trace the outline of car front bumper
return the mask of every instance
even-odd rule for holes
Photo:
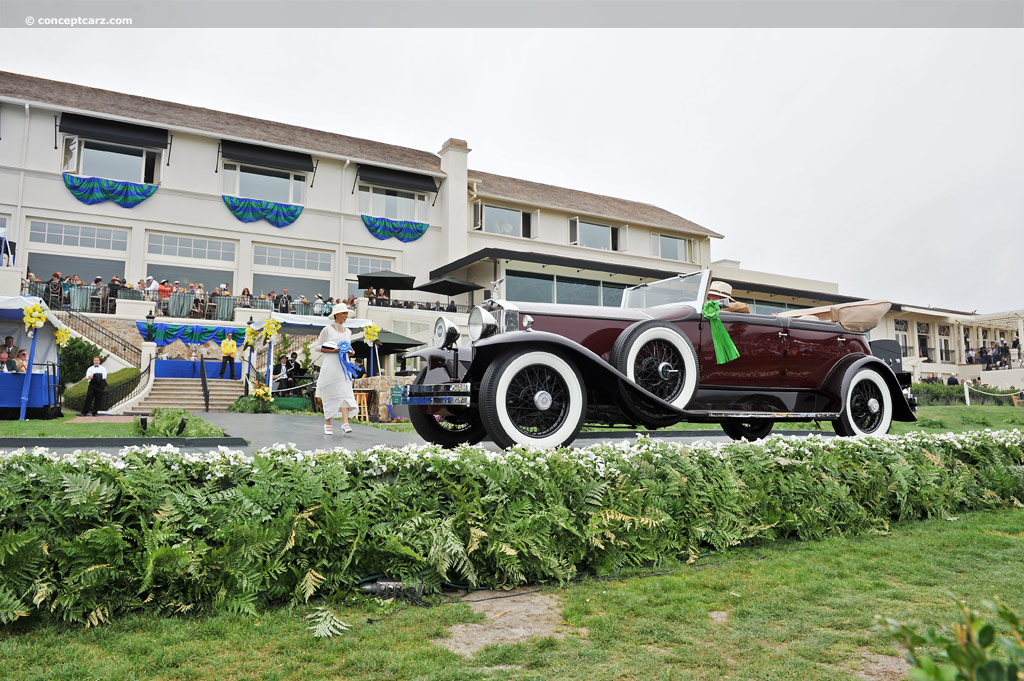
[[[407,405],[430,406],[471,406],[471,383],[446,383],[444,384],[415,384],[402,386],[402,404]]]

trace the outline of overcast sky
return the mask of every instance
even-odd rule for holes
[[[843,294],[970,311],[991,312],[1024,307],[1024,42],[1017,30],[512,30],[392,31],[370,30],[12,30],[0,31],[2,69],[270,119],[436,152],[449,136],[470,142],[470,168],[656,204],[726,236],[712,242],[712,258],[740,260],[743,268],[837,282]]]

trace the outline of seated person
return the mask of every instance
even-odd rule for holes
[[[15,361],[18,373],[27,373],[28,358],[28,351],[23,349],[18,351],[17,355],[17,359]]]
[[[288,369],[287,356],[281,355],[279,364],[275,366],[272,378],[273,382],[272,391],[279,392],[287,389],[295,385],[289,375]]]
[[[726,312],[745,313],[751,313],[748,304],[731,300],[732,289],[731,285],[725,282],[719,281],[713,281],[709,287],[707,294],[708,301],[721,301],[722,311]]]
[[[17,366],[15,360],[9,357],[7,352],[3,350],[0,350],[0,372],[7,373],[17,373]]]

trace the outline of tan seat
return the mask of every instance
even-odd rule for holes
[[[879,300],[863,300],[849,303],[788,311],[780,313],[776,316],[800,319],[813,319],[829,322],[838,322],[847,331],[862,333],[869,331],[877,326],[886,312],[891,308],[891,302]]]

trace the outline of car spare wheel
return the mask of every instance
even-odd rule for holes
[[[421,437],[428,442],[449,448],[465,444],[477,444],[487,435],[475,406],[424,407],[409,405],[408,409],[410,422]],[[416,383],[422,385],[426,372],[425,368],[417,375]]]
[[[555,447],[571,443],[579,432],[586,412],[586,392],[580,373],[572,362],[559,353],[535,349],[524,349],[511,352],[493,361],[484,373],[479,396],[479,408],[481,420],[488,434],[498,447],[505,448],[516,445],[531,445],[541,447]]]
[[[699,368],[695,351],[691,342],[674,324],[658,321],[644,321],[633,325],[621,333],[612,350],[611,361],[618,371],[657,397],[680,409],[687,405],[695,392],[699,377]],[[623,407],[645,425],[658,427],[678,422],[679,415],[656,402],[640,395],[622,382],[620,386]]]
[[[744,421],[725,421],[721,423],[722,430],[731,438],[735,440],[743,440],[754,441],[766,437],[772,430],[774,423],[771,419],[755,419]]]
[[[843,410],[839,418],[832,422],[837,435],[859,437],[870,435],[883,435],[889,431],[892,421],[893,409],[892,398],[889,388],[881,374],[876,369],[865,367],[855,371],[844,396]]]

